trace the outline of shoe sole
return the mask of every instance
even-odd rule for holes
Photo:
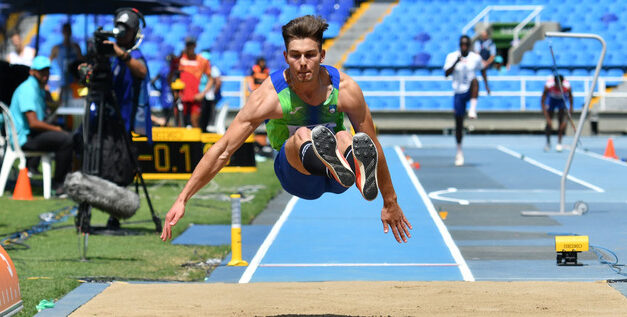
[[[355,160],[356,174],[356,180],[357,186],[364,198],[369,201],[374,200],[378,194],[378,181],[377,177],[378,163],[378,155],[376,146],[370,137],[364,133],[357,133],[353,138],[353,156]]]
[[[337,142],[334,134],[328,128],[321,126],[317,126],[311,131],[312,144],[315,154],[329,170],[336,181],[344,187],[351,187],[355,181],[355,175],[350,168],[350,166],[343,156],[339,152],[337,148]]]

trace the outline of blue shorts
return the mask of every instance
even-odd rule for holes
[[[454,108],[455,116],[457,117],[466,115],[466,110],[467,104],[471,98],[471,94],[470,90],[462,94],[455,93],[454,98]]]
[[[548,98],[548,106],[549,104],[548,112],[554,112],[557,108],[557,110],[566,109],[566,105],[564,100],[562,99],[552,98]]]
[[[311,200],[316,199],[326,192],[330,192],[338,194],[345,192],[348,188],[344,187],[334,180],[325,176],[307,175],[303,174],[291,166],[287,159],[285,151],[285,143],[278,153],[275,159],[274,164],[275,173],[285,191],[295,196],[305,199]]]

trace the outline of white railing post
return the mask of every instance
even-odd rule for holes
[[[526,109],[526,79],[523,77],[522,76],[520,83],[521,83],[520,96],[520,103],[521,103],[520,107],[521,111],[525,111]]]
[[[406,102],[405,98],[406,94],[405,87],[405,78],[403,77],[401,77],[400,82],[400,110],[405,110],[406,106]]]
[[[599,89],[598,87],[600,94],[600,109],[601,111],[605,111],[606,109],[606,81],[602,78],[600,78],[599,81]]]

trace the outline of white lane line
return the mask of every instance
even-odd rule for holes
[[[413,134],[411,138],[414,143],[414,145],[418,148],[422,148],[423,146],[420,140],[416,134]]]
[[[460,199],[453,198],[443,197],[440,195],[457,192],[457,188],[452,187],[447,189],[438,191],[431,192],[427,195],[432,199],[436,199],[436,200],[453,202],[457,203],[461,205],[469,205],[470,203],[468,200]]]
[[[276,238],[281,228],[291,213],[295,205],[299,198],[294,195],[290,200],[279,218],[273,226],[270,232],[258,250],[243,274],[242,275],[238,283],[248,283],[251,279],[261,261]]]
[[[258,265],[261,267],[455,267],[460,266],[456,263],[275,263],[273,264],[264,264]]]
[[[474,277],[462,255],[459,249],[452,238],[449,232],[436,211],[432,202],[411,168],[399,146],[394,147],[398,157],[406,171],[406,172],[418,193],[421,197],[427,208],[431,217],[439,231],[443,239],[455,261],[459,266],[460,272],[465,281],[475,281]]]
[[[589,156],[595,158],[599,159],[612,163],[623,166],[627,166],[627,163],[624,162],[620,160],[609,158],[608,158],[604,156],[593,152],[585,151],[584,151],[577,149],[576,151],[579,153],[581,153]]]
[[[559,176],[563,176],[563,172],[546,165],[527,156],[525,156],[506,147],[498,144],[496,148],[502,152],[523,160],[533,165],[555,174]],[[567,179],[586,187],[587,187],[597,192],[601,192],[602,193],[606,191],[602,188],[580,179],[571,175],[567,175]]]

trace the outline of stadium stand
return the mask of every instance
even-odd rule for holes
[[[430,91],[440,95],[451,92],[450,83],[443,79],[442,66],[447,53],[457,49],[457,41],[463,27],[487,6],[501,4],[544,5],[540,20],[559,22],[562,27],[577,32],[594,32],[604,37],[608,43],[608,53],[601,76],[622,76],[627,63],[623,52],[624,32],[627,22],[627,5],[608,0],[585,2],[566,0],[531,1],[479,0],[446,0],[435,2],[427,0],[401,0],[388,16],[372,30],[347,58],[343,66],[348,74],[354,76],[437,76],[438,80],[404,82],[405,91],[409,94],[405,99],[404,110],[449,110],[452,102],[448,96],[419,96],[420,91]],[[336,37],[358,0],[253,0],[235,1],[203,0],[202,5],[183,8],[189,16],[148,16],[142,50],[146,56],[151,74],[155,75],[164,64],[165,55],[183,50],[183,37],[190,35],[198,37],[198,49],[211,49],[212,61],[228,76],[246,75],[257,56],[264,55],[271,70],[283,67],[281,26],[292,18],[306,14],[320,14],[329,21],[330,27],[324,36],[331,38]],[[544,82],[539,77],[517,80],[497,80],[501,76],[550,76],[552,61],[548,47],[552,44],[561,73],[567,76],[590,76],[600,48],[595,42],[568,39],[538,40],[532,50],[525,53],[521,63],[512,66],[504,75],[490,68],[491,86],[493,92],[518,91],[536,92],[536,96],[524,97],[525,107],[521,108],[521,96],[493,96],[481,99],[479,106],[480,111],[539,110],[539,98]],[[372,110],[399,110],[399,96],[372,96],[369,91],[388,93],[400,90],[400,81],[378,81],[359,80]],[[53,46],[61,41],[60,26],[69,18],[64,15],[48,15],[42,21],[40,46],[42,52],[49,52]],[[73,16],[72,20],[75,38],[84,49],[84,36],[92,33],[96,24],[111,29],[110,16]],[[502,11],[490,13],[490,21],[504,24],[521,22],[530,11]],[[225,80],[223,89],[235,92],[239,90],[239,82]],[[576,92],[583,92],[586,80],[571,80]],[[239,105],[238,96],[230,96],[223,99],[233,106]],[[574,107],[579,108],[583,103],[583,97],[577,96]],[[59,70],[53,68],[52,73],[57,75]],[[50,88],[57,89],[53,80]]]
[[[184,37],[191,35],[198,38],[198,50],[210,49],[212,53],[212,62],[220,68],[225,76],[247,75],[257,56],[266,56],[269,69],[277,69],[285,65],[282,53],[284,44],[281,34],[281,26],[296,17],[307,14],[322,15],[329,23],[329,28],[324,37],[336,37],[355,4],[354,0],[256,0],[234,1],[204,0],[203,5],[184,7],[187,16],[178,15],[146,16],[147,26],[144,31],[145,38],[141,48],[148,61],[149,71],[154,76],[165,63],[165,57],[171,53],[179,54],[184,47]],[[85,35],[91,36],[97,25],[109,29],[113,28],[110,16],[95,16],[91,15],[70,17],[61,14],[45,15],[41,27],[40,51],[47,55],[51,48],[62,41],[61,26],[68,18],[72,20],[74,38],[85,51]],[[224,90],[237,89],[237,83],[225,82]],[[52,74],[59,74],[59,70],[53,67]],[[51,89],[57,89],[56,83],[51,83]],[[238,101],[231,100],[231,104],[238,105]]]
[[[623,52],[624,30],[627,25],[627,9],[627,5],[608,0],[589,2],[555,0],[545,1],[499,1],[481,0],[475,1],[447,0],[435,2],[424,0],[406,0],[400,2],[393,10],[364,40],[347,58],[344,66],[348,74],[355,76],[399,75],[443,76],[442,66],[447,53],[457,49],[458,38],[463,27],[488,5],[544,5],[540,20],[558,22],[561,26],[575,32],[596,33],[604,37],[608,44],[608,52],[601,75],[612,76],[622,76],[627,63]],[[600,51],[600,44],[595,42],[560,38],[551,40],[537,41],[532,51],[526,52],[520,65],[515,65],[504,75],[513,76],[547,76],[551,74],[552,61],[548,44],[552,44],[561,73],[567,76],[591,76]],[[436,110],[450,108],[450,98],[439,97],[418,98],[407,98],[406,109]],[[520,97],[493,97],[481,99],[480,110],[520,110]],[[522,21],[530,11],[498,11],[490,13],[490,22],[505,23]],[[448,81],[430,85],[415,82],[406,86],[407,91],[431,90],[438,91],[451,90]],[[388,109],[391,103],[398,103],[398,97],[366,97],[372,109]],[[521,83],[492,81],[492,91],[520,89]],[[525,86],[527,91],[542,91],[544,81],[526,81]],[[527,97],[526,110],[539,110],[539,97]],[[583,91],[583,81],[573,82],[575,91]],[[583,104],[583,97],[575,98],[576,109]],[[488,73],[489,77],[501,75],[491,68]],[[370,88],[371,84],[361,80],[360,85]],[[376,90],[387,90],[378,86]]]

